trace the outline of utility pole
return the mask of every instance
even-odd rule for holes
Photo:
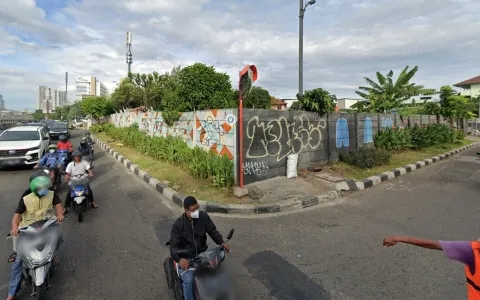
[[[311,0],[307,2],[304,2],[304,0],[299,0],[299,6],[300,4],[299,13],[299,83],[298,85],[299,91],[298,93],[301,98],[303,95],[303,42],[303,26],[304,16],[306,9],[309,5],[311,5],[315,4],[316,0]]]
[[[68,96],[67,98],[68,92],[68,72],[65,72],[65,97],[62,105],[68,105]]]
[[[132,50],[132,36],[130,32],[127,32],[126,39],[126,62],[128,66],[128,71],[127,75],[131,73],[131,67],[132,61],[133,63],[131,48]]]

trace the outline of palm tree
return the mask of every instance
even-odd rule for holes
[[[369,112],[376,112],[380,113],[389,112],[393,109],[398,108],[402,106],[402,102],[412,96],[420,94],[427,91],[423,86],[410,83],[411,80],[418,70],[418,66],[416,66],[410,70],[408,66],[406,66],[395,81],[393,81],[393,70],[389,71],[385,76],[379,72],[376,73],[378,83],[367,77],[363,78],[371,86],[367,87],[361,86],[356,94],[365,99],[356,103],[355,107],[359,109],[363,108]]]

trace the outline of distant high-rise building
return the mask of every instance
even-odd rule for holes
[[[93,76],[77,76],[76,81],[76,101],[79,101],[87,97],[98,96],[108,96],[108,90],[105,84],[97,80],[97,78]]]
[[[39,91],[37,103],[37,109],[42,110],[45,114],[52,113],[57,107],[61,107],[67,104],[66,95],[66,91],[61,91],[55,88],[51,88],[46,86],[39,86]]]
[[[0,109],[3,109],[1,110],[5,109],[5,101],[3,99],[3,95],[0,94]]]

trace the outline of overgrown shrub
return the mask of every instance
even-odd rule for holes
[[[172,164],[180,165],[187,169],[194,178],[209,179],[218,187],[231,187],[234,183],[234,168],[233,163],[228,157],[216,155],[215,153],[208,152],[198,147],[191,148],[181,139],[174,137],[151,137],[140,131],[137,124],[127,128],[118,128],[111,124],[106,124],[102,125],[96,125],[91,127],[91,131],[96,132],[103,132],[114,139],[122,141],[124,145],[135,149],[140,153],[147,155],[158,160],[162,160]]]
[[[391,158],[391,154],[388,150],[372,148],[363,147],[358,150],[349,152],[347,155],[342,155],[341,158],[345,163],[364,169],[368,169],[373,167],[378,166],[384,165],[389,163]]]
[[[410,149],[420,149],[433,146],[440,146],[447,143],[452,143],[457,139],[457,135],[451,129],[447,124],[431,124],[423,127],[415,126],[414,128],[396,129],[389,129],[383,130],[375,135],[374,139],[376,148],[385,149],[391,151],[400,151]],[[463,138],[458,135],[458,139],[463,139]]]

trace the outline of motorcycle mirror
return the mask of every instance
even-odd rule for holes
[[[181,258],[188,258],[188,250],[181,250],[177,252],[177,255]]]
[[[234,233],[234,229],[231,229],[228,234],[227,237],[227,238],[229,241],[232,237]]]

